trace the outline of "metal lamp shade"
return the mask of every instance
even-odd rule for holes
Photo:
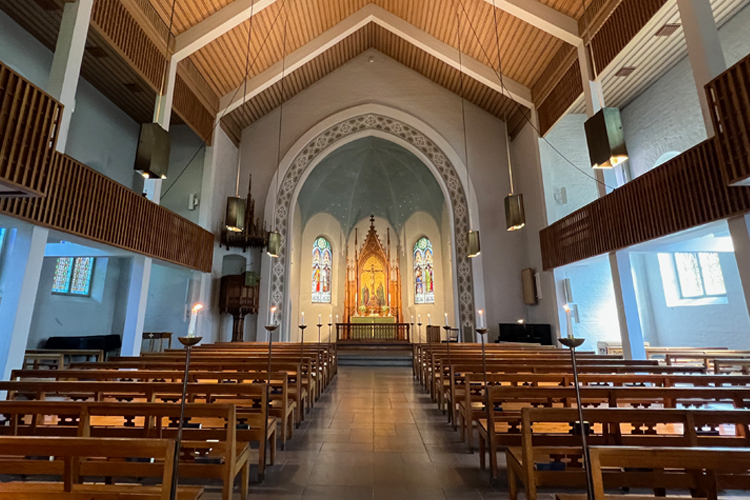
[[[522,194],[510,194],[505,199],[505,210],[506,226],[508,231],[514,231],[519,230],[525,226],[525,214]]]
[[[274,231],[269,234],[267,252],[268,256],[275,258],[279,257],[281,244],[281,237],[280,233]]]
[[[599,169],[612,168],[628,159],[628,157],[619,108],[604,108],[585,122],[585,131],[592,168]]]
[[[480,241],[479,231],[470,231],[468,235],[468,257],[473,258],[479,256],[481,252],[481,248]]]
[[[244,228],[246,203],[244,199],[237,197],[228,197],[227,200],[225,218],[225,225],[227,230],[233,232],[242,232]]]
[[[156,123],[144,123],[141,128],[134,169],[140,173],[146,179],[166,179],[169,164],[170,150],[169,133]]]

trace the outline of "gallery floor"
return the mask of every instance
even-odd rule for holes
[[[471,454],[430,399],[413,380],[410,367],[365,367],[345,366],[339,368],[339,373],[284,451],[278,452],[276,465],[267,470],[264,483],[251,487],[250,499],[289,500],[298,499],[353,500],[365,499],[382,500],[462,500],[507,499],[504,483],[490,489],[487,473],[479,469],[478,453]],[[220,498],[219,491],[209,487],[209,498]]]

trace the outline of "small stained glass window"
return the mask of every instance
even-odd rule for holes
[[[414,273],[415,303],[420,304],[435,303],[434,288],[435,290],[434,277],[433,248],[429,239],[425,237],[421,237],[415,244],[414,249]]]
[[[312,273],[312,303],[331,303],[331,283],[332,261],[332,252],[330,243],[324,237],[318,237],[313,244]]]
[[[726,295],[726,289],[718,253],[710,252],[681,252],[673,254],[678,277],[681,296],[687,299]]]
[[[68,257],[57,259],[52,288],[52,293],[65,295],[88,296],[90,295],[91,282],[95,260],[93,257],[80,257],[76,258]]]

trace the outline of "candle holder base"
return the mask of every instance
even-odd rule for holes
[[[585,342],[585,338],[563,337],[558,338],[559,342],[563,345],[570,348],[576,348],[581,346]]]
[[[196,345],[202,341],[204,337],[196,336],[188,336],[184,337],[178,337],[179,342],[184,346],[187,347],[191,347]]]

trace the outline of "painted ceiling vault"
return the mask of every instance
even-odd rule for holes
[[[406,221],[416,212],[423,211],[431,215],[439,226],[445,203],[442,191],[434,176],[425,164],[411,152],[387,140],[374,137],[367,137],[349,143],[331,153],[317,165],[303,185],[298,200],[303,226],[315,215],[322,212],[330,214],[340,222],[345,233],[349,234],[358,221],[372,214],[385,219],[397,230],[401,229]]]

